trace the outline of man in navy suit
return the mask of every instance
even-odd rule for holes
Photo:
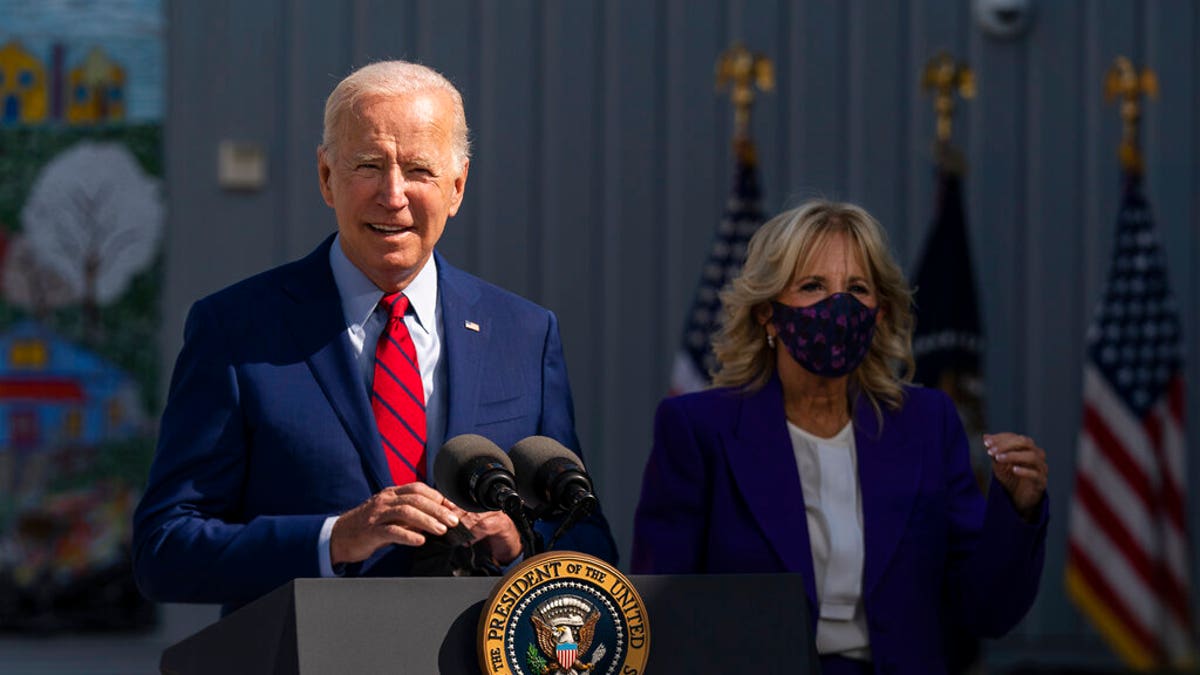
[[[321,193],[336,215],[337,231],[307,257],[247,279],[195,303],[187,319],[184,344],[175,368],[150,478],[134,519],[134,569],[141,590],[158,601],[224,603],[227,611],[297,577],[407,575],[413,571],[415,549],[451,530],[468,532],[475,547],[495,565],[509,564],[523,553],[516,528],[506,515],[465,513],[427,481],[440,441],[465,433],[479,433],[504,448],[529,435],[547,435],[578,451],[572,402],[554,313],[451,267],[433,248],[462,203],[469,164],[468,130],[460,94],[444,77],[425,67],[405,62],[381,62],[362,68],[338,84],[326,103],[324,137],[317,154]],[[425,410],[424,459],[409,463],[418,479],[397,485],[371,404],[377,344],[391,330],[380,300],[401,291],[409,307],[402,320],[415,350]],[[615,560],[615,546],[603,517],[592,516],[562,538],[559,545]]]

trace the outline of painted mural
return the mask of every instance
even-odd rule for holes
[[[152,625],[155,610],[138,595],[129,568],[130,518],[145,478],[153,448],[159,374],[157,357],[164,207],[161,189],[162,9],[158,0],[0,0],[0,213],[0,630],[38,631],[135,629]]]

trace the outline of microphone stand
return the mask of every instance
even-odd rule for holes
[[[598,500],[591,494],[586,494],[572,503],[561,523],[554,533],[547,548],[552,548],[560,537],[562,535],[581,520],[591,514],[595,509],[598,504]]]
[[[526,513],[522,499],[514,492],[511,497],[503,499],[501,503],[501,509],[510,519],[518,531],[523,550],[527,557],[541,553],[545,550],[541,535],[534,530]]]

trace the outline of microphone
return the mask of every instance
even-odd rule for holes
[[[487,438],[474,434],[462,434],[447,441],[435,457],[434,474],[437,487],[446,497],[466,511],[478,512],[499,510],[504,512],[516,527],[526,556],[544,551],[540,536],[533,530],[522,499],[517,490],[512,463],[507,454]]]
[[[520,510],[523,504],[517,489],[513,472],[513,464],[507,455],[489,439],[475,434],[463,434],[455,437],[446,442],[435,457],[434,474],[438,489],[453,502],[465,510],[475,512],[502,510],[508,513]]]
[[[545,508],[548,512],[566,512],[566,517],[555,533],[547,547],[552,546],[555,540],[574,524],[594,511],[599,503],[593,492],[592,483],[578,456],[554,439],[543,436],[531,436],[520,441],[513,446],[509,454],[516,472],[519,493],[528,505],[535,509]]]

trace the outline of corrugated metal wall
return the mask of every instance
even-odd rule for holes
[[[967,1],[615,0],[608,1],[454,0],[177,0],[169,3],[168,179],[170,218],[163,351],[169,363],[179,348],[183,317],[191,301],[236,279],[305,253],[336,225],[316,191],[315,154],[324,97],[341,76],[366,61],[396,56],[420,60],[448,74],[463,90],[476,145],[464,209],[449,226],[440,248],[455,264],[543,303],[560,315],[585,450],[625,554],[655,404],[667,389],[669,363],[731,178],[729,102],[713,92],[713,60],[735,39],[775,60],[778,88],[758,100],[752,129],[759,145],[766,210],[771,213],[814,194],[858,201],[887,224],[898,259],[911,271],[923,243],[932,206],[932,104],[918,89],[920,67],[940,48],[970,61],[980,92],[958,117],[955,134],[969,158],[968,214],[987,333],[988,413],[993,428],[1023,430],[1038,439],[1051,456],[1052,541],[1039,603],[1017,636],[1008,640],[1010,654],[1028,639],[1069,654],[1085,631],[1063,596],[1061,574],[1080,394],[1083,334],[1107,269],[1117,205],[1118,112],[1102,98],[1101,78],[1118,53],[1157,69],[1163,93],[1144,116],[1149,192],[1162,233],[1189,346],[1198,344],[1200,186],[1200,5],[1187,0],[1058,0],[1038,2],[1031,32],[1013,41],[998,41],[977,30]],[[261,143],[268,151],[269,183],[259,192],[224,192],[216,183],[216,144],[224,138]],[[1190,397],[1191,447],[1200,448],[1200,396]],[[1195,348],[1186,369],[1191,392],[1200,391]]]

